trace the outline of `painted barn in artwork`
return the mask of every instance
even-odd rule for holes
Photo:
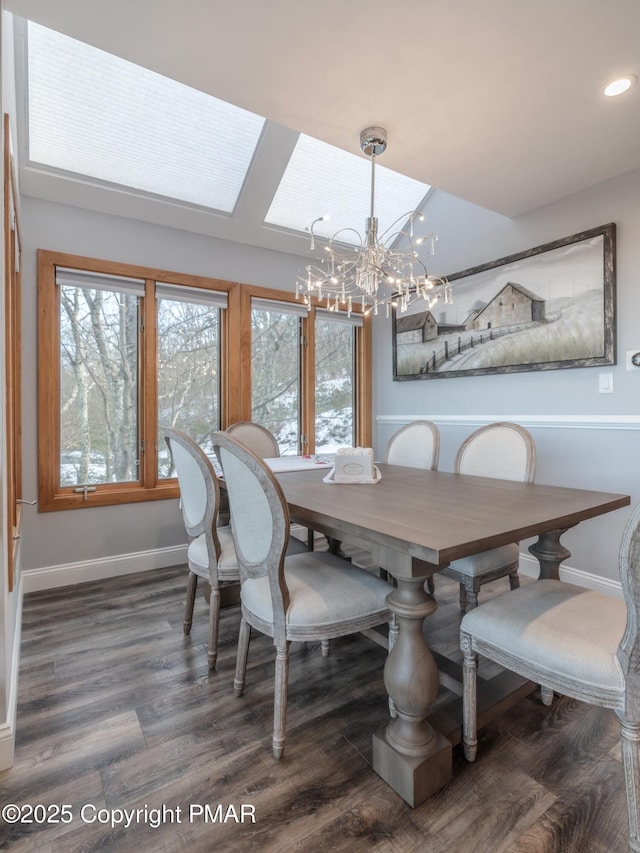
[[[423,343],[434,339],[438,337],[438,323],[433,315],[430,311],[426,311],[411,315],[401,315],[396,317],[396,328],[397,344],[404,344]]]
[[[508,282],[483,308],[472,313],[465,324],[468,330],[478,331],[496,328],[521,325],[545,321],[545,300],[537,296],[526,288],[516,283]]]

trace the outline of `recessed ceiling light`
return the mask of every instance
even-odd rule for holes
[[[627,91],[633,85],[637,82],[637,78],[633,75],[627,75],[613,81],[609,84],[608,84],[604,90],[604,94],[611,97],[619,95]]]

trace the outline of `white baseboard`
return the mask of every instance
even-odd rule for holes
[[[24,594],[97,580],[167,567],[186,563],[187,555],[187,545],[180,545],[167,548],[121,555],[93,560],[50,566],[27,570],[23,570]]]
[[[166,548],[120,555],[98,559],[23,570],[21,574],[25,594],[40,591],[82,583],[178,565],[187,564],[187,544]],[[307,530],[299,525],[292,525],[292,532],[306,542]]]
[[[22,578],[20,576],[16,592],[17,598],[17,607],[12,646],[12,654],[8,676],[7,716],[5,720],[0,723],[0,772],[9,768],[14,764],[18,687],[18,679],[20,663],[21,632],[22,614],[23,588]]]
[[[77,563],[57,565],[22,571],[20,578],[19,595],[97,580],[167,567],[186,563],[187,555],[186,544],[163,549],[120,555],[104,559],[83,561]],[[562,580],[583,587],[596,590],[622,598],[622,590],[620,582],[583,571],[567,565],[561,565],[560,576]],[[537,578],[539,573],[538,560],[528,553],[520,553],[520,572],[527,577]],[[306,529],[298,525],[292,525],[292,533],[306,542]]]
[[[560,565],[560,579],[565,582],[589,589],[601,592],[622,599],[623,597],[621,582],[592,574],[570,566]],[[539,561],[531,555],[520,553],[519,573],[527,577],[537,579],[539,575]]]
[[[20,579],[20,595],[32,592],[40,591],[139,572],[152,570],[186,563],[187,549],[185,545],[151,551],[120,555],[114,557],[46,567],[22,571]],[[561,580],[583,587],[596,590],[622,598],[622,590],[620,582],[592,574],[570,566],[562,565],[560,571]],[[539,573],[539,563],[532,555],[520,553],[520,572],[527,577],[537,578]],[[306,542],[306,529],[292,524],[292,532]],[[2,730],[0,726],[0,739]]]

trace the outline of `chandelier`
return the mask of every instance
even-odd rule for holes
[[[296,298],[302,298],[309,307],[313,297],[330,310],[345,310],[350,314],[354,305],[360,305],[364,312],[377,314],[380,307],[384,306],[388,317],[392,306],[403,314],[411,304],[421,301],[429,311],[439,299],[449,304],[452,300],[450,286],[446,278],[430,274],[418,253],[418,247],[425,243],[429,246],[429,254],[433,255],[437,238],[436,234],[414,235],[414,224],[425,219],[418,211],[406,213],[393,222],[382,234],[378,234],[378,220],[375,215],[375,158],[386,150],[386,129],[379,127],[368,127],[360,133],[360,145],[362,152],[371,158],[371,191],[370,214],[366,221],[364,238],[356,228],[342,228],[327,240],[314,233],[314,227],[319,222],[327,220],[328,216],[319,217],[308,227],[311,237],[311,252],[315,251],[316,239],[325,243],[322,256],[305,267],[304,275],[300,275],[296,283]],[[359,244],[346,243],[347,231],[350,237],[356,235]]]

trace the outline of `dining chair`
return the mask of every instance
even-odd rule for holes
[[[308,552],[286,557],[286,548],[290,533],[290,522],[288,506],[281,487],[272,472],[260,457],[224,431],[213,434],[213,444],[224,474],[230,505],[233,536],[240,569],[241,619],[234,690],[237,697],[243,693],[251,628],[271,637],[276,648],[274,700],[273,754],[276,759],[282,758],[285,742],[289,657],[289,648],[292,641],[310,642],[328,640],[371,628],[390,621],[391,614],[385,601],[391,589],[384,581],[328,552]]]
[[[219,482],[210,460],[194,440],[183,431],[172,428],[165,428],[163,433],[171,455],[179,484],[183,521],[188,539],[187,561],[189,570],[183,627],[184,633],[188,635],[191,630],[196,593],[199,578],[206,580],[210,586],[208,651],[208,665],[210,669],[215,669],[217,659],[221,588],[231,582],[238,582],[240,578],[239,569],[231,532],[229,526],[217,527],[220,493]]]
[[[458,450],[454,466],[454,473],[526,482],[533,482],[536,468],[536,448],[531,434],[523,427],[515,423],[497,422],[480,428],[467,437]],[[519,564],[519,543],[513,543],[453,561],[441,573],[460,583],[460,608],[467,611],[477,606],[480,587],[485,583],[508,576],[511,590],[519,588],[518,568]]]
[[[249,421],[241,421],[230,425],[225,431],[247,446],[261,458],[272,458],[280,456],[280,451],[277,439],[268,429],[257,423]]]
[[[248,421],[232,423],[225,431],[249,448],[261,458],[280,458],[280,451],[277,439],[268,429],[257,423]],[[290,540],[289,551],[300,550],[305,546],[298,538],[294,537]],[[307,550],[314,550],[314,532],[310,528],[307,532]]]
[[[420,420],[412,422],[402,427],[393,434],[387,443],[383,456],[383,462],[388,464],[430,470],[436,470],[438,465],[440,445],[440,435],[437,427],[433,422]],[[427,579],[427,586],[429,593],[433,594],[435,590],[433,576]]]
[[[430,470],[436,470],[438,465],[440,445],[440,435],[437,427],[433,422],[420,420],[409,423],[397,430],[388,441],[383,454],[383,462],[394,465]]]
[[[580,701],[615,710],[620,722],[622,756],[627,799],[631,851],[640,850],[640,509],[639,503],[631,513],[621,540],[618,564],[624,600],[557,580],[541,579],[492,599],[463,616],[460,628],[460,640],[463,653],[463,740],[465,756],[470,762],[475,760],[477,749],[476,677],[478,654],[542,685],[544,704],[551,704],[554,691]]]

